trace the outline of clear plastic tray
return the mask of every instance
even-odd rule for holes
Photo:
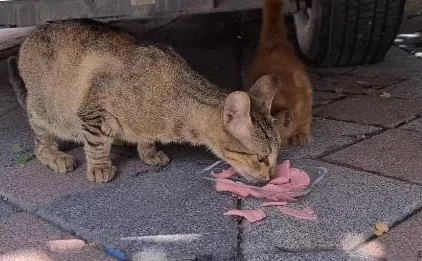
[[[256,190],[261,190],[270,192],[275,193],[280,193],[287,194],[293,197],[297,197],[306,195],[311,192],[313,187],[319,183],[324,178],[328,171],[328,169],[324,167],[301,167],[300,169],[306,172],[310,178],[310,184],[305,191],[297,192],[283,192],[275,191],[263,188],[258,186],[248,185],[246,181],[242,178],[232,179],[235,181],[244,183],[243,186],[251,187]],[[214,173],[218,173],[230,167],[228,164],[222,161],[218,161],[198,172],[197,174],[203,174],[209,172],[210,177],[203,177],[207,180],[214,181],[216,180],[212,174]]]

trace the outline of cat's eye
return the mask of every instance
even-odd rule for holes
[[[263,163],[268,166],[269,164],[268,156],[258,156],[258,162]]]
[[[240,154],[245,155],[253,155],[251,153],[240,151],[228,149],[226,149],[228,152]]]

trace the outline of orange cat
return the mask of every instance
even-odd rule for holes
[[[273,100],[271,109],[272,115],[276,118],[280,139],[288,142],[294,145],[304,145],[309,143],[312,139],[311,127],[312,119],[312,86],[304,63],[296,56],[294,48],[288,40],[287,30],[282,10],[282,0],[264,0],[263,23],[261,33],[260,45],[254,58],[248,75],[247,82],[249,88],[262,76],[271,74],[280,77],[281,81],[278,81],[278,91]]]

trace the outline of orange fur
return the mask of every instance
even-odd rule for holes
[[[281,78],[278,87],[278,91],[272,103],[272,115],[279,121],[277,127],[281,140],[287,140],[290,144],[299,145],[304,145],[309,143],[312,139],[311,127],[312,119],[312,86],[304,63],[296,56],[294,48],[288,40],[287,30],[282,11],[282,0],[265,0],[263,12],[263,22],[261,33],[260,45],[251,66],[247,80],[248,87],[252,86],[259,78],[265,75],[275,75]]]

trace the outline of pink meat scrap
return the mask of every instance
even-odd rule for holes
[[[223,215],[238,216],[242,217],[244,218],[251,223],[259,221],[265,218],[266,216],[266,215],[263,210],[246,210],[232,209],[227,212]]]
[[[294,217],[299,219],[308,220],[316,220],[317,218],[314,212],[311,208],[307,207],[306,207],[303,209],[295,209],[285,206],[281,206],[283,207],[279,207],[279,210],[286,215]]]
[[[212,173],[212,175],[216,178],[230,178],[232,176],[236,175],[237,173],[233,168],[229,168],[227,169],[215,174],[216,173]]]
[[[214,175],[216,178],[216,190],[222,192],[230,192],[236,196],[244,198],[250,195],[259,198],[265,198],[274,201],[296,201],[293,197],[288,194],[288,192],[299,192],[305,190],[310,183],[310,178],[305,172],[299,169],[290,167],[290,162],[287,160],[276,167],[277,176],[261,188],[252,186],[248,186],[240,182],[236,182],[227,178],[236,174],[234,169],[230,168]]]
[[[286,206],[287,202],[292,202],[297,200],[287,193],[292,192],[300,192],[305,190],[310,184],[310,178],[304,171],[290,166],[290,161],[287,160],[278,165],[276,169],[277,176],[261,188],[244,184],[243,183],[234,181],[228,178],[238,173],[232,168],[230,168],[219,173],[213,174],[216,179],[216,190],[222,192],[229,192],[233,194],[233,196],[240,198],[245,198],[248,196],[252,196],[258,198],[270,200],[270,202],[263,203],[262,206],[278,206],[281,212],[287,215],[306,220],[315,220],[316,216],[313,211],[313,210],[308,207],[301,210],[297,209],[293,209]],[[250,222],[255,222],[261,220],[265,217],[265,213],[261,209],[255,210],[243,210],[233,209],[225,213],[225,215],[232,215],[244,217]]]
[[[217,178],[215,187],[217,191],[222,192],[228,192],[232,193],[235,197],[244,198],[248,196],[252,196],[258,198],[265,198],[272,201],[287,201],[292,202],[297,200],[286,193],[281,193],[288,191],[271,190],[273,191],[268,190],[264,190],[258,187],[248,186],[240,182],[236,182],[229,179],[225,179]],[[263,188],[271,189],[267,187],[263,187]]]
[[[266,202],[262,203],[261,207],[262,205],[262,207],[277,206],[283,206],[287,205],[287,202],[280,201],[276,201],[274,202]]]

